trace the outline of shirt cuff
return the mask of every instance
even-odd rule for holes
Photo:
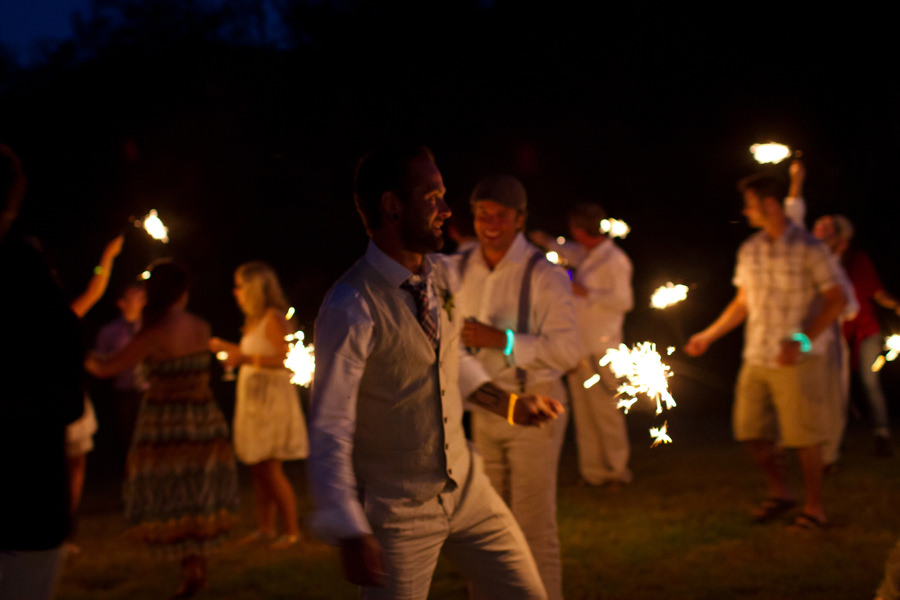
[[[340,540],[360,537],[372,533],[371,528],[361,505],[357,503],[342,507],[333,507],[314,511],[310,519],[310,528],[316,537],[326,543],[337,546]]]

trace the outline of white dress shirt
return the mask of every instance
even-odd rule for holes
[[[527,370],[529,383],[542,383],[556,380],[576,365],[580,357],[580,346],[575,318],[571,285],[565,270],[540,258],[531,276],[531,297],[527,333],[517,333],[519,296],[525,267],[533,254],[540,252],[519,233],[501,261],[491,270],[484,260],[480,246],[475,248],[469,256],[457,300],[463,317],[470,318],[502,330],[510,329],[515,332],[513,350],[511,356],[504,356],[503,349],[481,348],[473,351],[495,384],[508,391],[518,391],[516,367]],[[451,271],[458,274],[461,257],[452,257],[458,263]]]

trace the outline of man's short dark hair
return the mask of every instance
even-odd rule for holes
[[[738,190],[742,193],[749,191],[753,191],[760,200],[770,197],[776,200],[780,203],[787,195],[787,185],[783,180],[769,175],[759,174],[755,174],[743,178],[737,184]]]
[[[382,227],[381,198],[384,192],[393,190],[404,203],[411,191],[410,172],[410,164],[419,158],[434,162],[434,156],[430,149],[424,146],[407,146],[386,148],[374,151],[363,157],[357,165],[354,180],[354,202],[369,235]]]
[[[601,230],[601,222],[608,217],[605,210],[600,204],[583,202],[577,204],[570,209],[568,213],[569,221],[571,225],[584,231],[589,235],[593,237],[599,237],[602,235]]]

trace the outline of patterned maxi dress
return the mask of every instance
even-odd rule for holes
[[[170,558],[179,559],[192,554],[204,555],[215,546],[235,523],[238,496],[235,463],[227,425],[213,397],[209,384],[210,353],[204,352],[156,362],[148,362],[144,365],[149,386],[142,401],[128,458],[124,490],[126,518],[130,525],[129,534]]]

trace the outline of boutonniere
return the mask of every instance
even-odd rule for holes
[[[452,322],[452,312],[455,307],[453,294],[451,293],[449,289],[440,289],[439,293],[442,299],[442,308],[447,314],[449,322]]]

